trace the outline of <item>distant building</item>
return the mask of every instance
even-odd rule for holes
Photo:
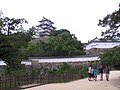
[[[120,46],[120,40],[119,39],[117,40],[106,40],[98,39],[96,36],[96,38],[92,40],[89,42],[88,41],[88,45],[87,43],[85,47],[86,50],[86,54],[89,55],[98,55],[102,54],[107,50],[114,47],[119,46]]]
[[[50,20],[44,17],[43,18],[40,22],[39,20],[39,25],[36,26],[35,35],[32,37],[37,38],[44,37],[48,37],[52,31],[56,29],[53,25],[54,23]]]

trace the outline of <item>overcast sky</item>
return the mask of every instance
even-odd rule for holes
[[[28,23],[27,27],[35,26],[39,23],[37,22],[41,20],[43,16],[51,20],[55,23],[54,26],[58,28],[56,29],[66,29],[68,30],[77,37],[77,39],[82,41],[84,43],[89,41],[87,40],[91,40],[96,37],[100,37],[102,29],[103,30],[105,30],[106,29],[99,26],[97,26],[99,18],[100,19],[101,19],[108,14],[112,13],[113,11],[118,10],[120,0],[0,0],[0,11],[1,9],[4,15],[5,16],[17,18],[24,18],[28,21],[29,25]]]

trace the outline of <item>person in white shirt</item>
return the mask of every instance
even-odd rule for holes
[[[92,73],[92,65],[90,65],[88,69],[88,80],[91,81]]]

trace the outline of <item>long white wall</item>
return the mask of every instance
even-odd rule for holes
[[[120,46],[120,42],[93,42],[89,44],[88,44],[85,49],[88,50],[92,48],[112,48],[116,46]]]
[[[30,65],[31,65],[31,61],[22,61],[21,64]],[[3,61],[0,61],[0,67],[1,65],[5,65],[7,64]]]
[[[31,61],[37,61],[40,63],[47,62],[45,63],[50,62],[48,63],[52,62],[50,63],[55,62],[78,62],[91,61],[98,61],[101,59],[97,56],[93,57],[84,57],[70,58],[57,58],[43,59],[36,59],[38,58],[34,59],[36,58],[29,59],[30,61],[22,61],[21,64],[30,65],[32,64]],[[0,65],[5,65],[7,64],[3,61],[0,61]]]
[[[30,59],[33,61],[39,61],[39,63],[46,62],[77,62],[90,61],[96,61],[100,60],[98,56],[94,57],[85,57],[71,58],[59,58],[45,59]]]
[[[3,61],[0,61],[0,65],[5,65],[7,64]]]

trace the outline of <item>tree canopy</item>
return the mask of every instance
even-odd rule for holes
[[[102,19],[102,21],[100,18],[98,25],[99,26],[106,27],[109,28],[105,31],[102,31],[102,35],[100,36],[104,36],[105,39],[116,39],[116,37],[120,37],[119,29],[120,25],[120,7],[119,9],[110,14],[109,14]]]
[[[115,67],[115,68],[120,70],[120,47],[115,47],[107,51],[102,55],[100,56],[101,60],[101,63],[104,65],[108,65],[114,67]]]
[[[8,71],[13,71],[11,72],[18,70],[18,72],[21,67],[21,62],[23,58],[27,57],[27,49],[26,49],[28,45],[28,43],[31,39],[31,34],[28,32],[19,32],[17,29],[21,28],[23,23],[27,23],[28,22],[24,19],[17,19],[13,18],[11,19],[7,17],[5,17],[1,15],[0,16],[0,59],[4,60],[7,65]],[[16,33],[12,32],[15,31],[16,31]]]
[[[49,48],[53,50],[50,51],[53,51],[54,54],[52,55],[58,56],[56,55],[60,56],[62,55],[63,56],[72,56],[83,55],[84,54],[83,47],[83,46],[80,41],[78,41],[76,37],[73,35],[69,33],[71,32],[68,31],[64,31],[66,32],[61,33],[56,36],[53,36],[49,38],[49,46],[52,46]],[[61,32],[63,31],[62,29]]]
[[[19,33],[15,33],[11,35],[7,36],[9,35],[0,34],[0,58],[6,62],[7,66],[7,67],[11,68],[11,69],[16,71],[17,70],[21,68],[21,61],[25,58],[27,57],[27,49],[26,49],[28,45],[28,43],[31,39],[31,37],[28,33],[24,33],[20,32]]]
[[[99,24],[98,25],[103,27],[107,27],[108,29],[107,30],[102,32],[102,36],[104,36],[104,39],[107,40],[116,40],[117,42],[118,38],[120,41],[120,34],[119,30],[120,26],[120,7],[119,9],[110,14],[109,14],[102,19],[104,20],[99,20]],[[110,49],[100,56],[101,60],[102,65],[103,64],[112,66],[116,68],[116,69],[120,69],[120,47],[118,46],[119,47],[115,47],[111,49]]]
[[[75,36],[76,35],[69,34],[71,33],[67,30],[63,29],[60,30],[56,31],[54,31],[48,39],[48,41],[46,44],[45,42],[40,40],[40,41],[36,43],[34,42],[30,42],[28,46],[28,50],[31,50],[28,52],[32,52],[29,54],[32,56],[74,56],[86,54],[85,53],[83,49],[83,44],[79,41],[77,39]]]
[[[17,31],[20,29],[22,30],[23,29],[22,24],[25,23],[29,23],[23,18],[16,18],[18,19],[6,17],[4,17],[1,13],[0,18],[0,33],[2,33],[8,35],[12,34],[12,32]]]

